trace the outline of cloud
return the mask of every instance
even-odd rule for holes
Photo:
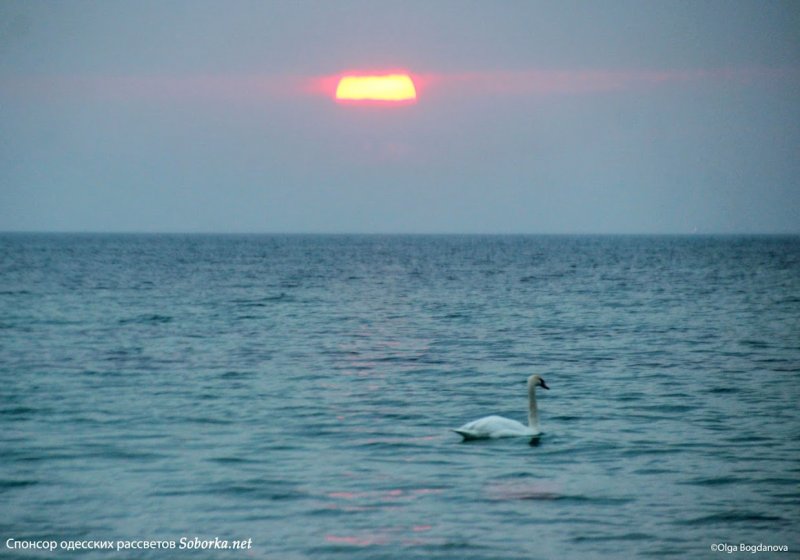
[[[0,86],[6,95],[41,98],[75,98],[120,101],[145,99],[160,100],[225,99],[254,100],[289,98],[307,92],[306,83],[309,79],[290,76],[248,75],[208,75],[163,76],[153,75],[83,76],[20,76],[6,78],[0,81]]]
[[[243,74],[204,74],[200,75],[132,75],[100,76],[60,75],[38,76],[11,76],[0,80],[0,87],[6,96],[42,98],[78,98],[94,100],[179,100],[286,100],[307,96],[333,97],[340,74],[308,76]],[[749,85],[800,80],[800,68],[728,68],[697,70],[585,70],[575,69],[553,70],[482,71],[454,73],[411,73],[421,97],[425,95],[493,96],[576,95],[604,92],[644,90],[674,85],[727,84]]]
[[[800,72],[799,68],[722,68],[702,70],[559,70],[488,71],[447,74],[422,74],[417,77],[422,88],[432,93],[441,92],[471,95],[539,95],[582,94],[645,89],[678,84],[720,84],[725,83],[745,85],[767,81],[799,80]]]

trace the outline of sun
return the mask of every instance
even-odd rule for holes
[[[384,104],[398,105],[415,103],[417,99],[417,92],[414,82],[409,74],[405,73],[368,74],[356,73],[348,73],[340,77],[335,93],[335,100],[340,103],[357,104]]]

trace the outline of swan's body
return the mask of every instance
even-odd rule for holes
[[[515,420],[499,416],[491,415],[465,424],[459,428],[454,430],[458,434],[462,435],[465,440],[472,439],[490,439],[508,437],[531,436],[538,435],[540,432]]]
[[[479,439],[491,439],[509,437],[532,437],[540,434],[536,397],[536,387],[549,388],[541,377],[537,375],[532,375],[527,380],[529,403],[529,411],[528,418],[529,422],[527,426],[515,420],[493,415],[484,417],[465,424],[454,431],[462,436],[464,440]]]

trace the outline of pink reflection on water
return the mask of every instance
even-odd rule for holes
[[[405,505],[424,496],[443,493],[444,489],[437,488],[415,488],[409,489],[396,488],[380,491],[352,491],[342,490],[326,492],[323,496],[327,499],[318,504],[319,509],[334,510],[343,512],[384,511],[394,511],[401,510]],[[414,532],[427,525],[415,525]]]
[[[327,533],[323,539],[329,543],[359,547],[383,545],[400,543],[404,546],[422,546],[434,544],[441,544],[445,541],[440,537],[421,535],[434,529],[434,525],[424,524],[418,524],[411,527],[409,532],[409,527],[385,527],[372,532],[345,535]]]
[[[415,538],[407,539],[403,539],[401,542],[402,545],[406,547],[423,546],[441,546],[446,544],[447,539],[440,537],[417,537]]]
[[[330,543],[351,545],[352,546],[368,546],[388,544],[389,540],[388,538],[382,535],[376,535],[356,536],[352,535],[344,536],[329,534],[325,535],[325,540]]]
[[[440,488],[420,488],[412,490],[412,493],[416,495],[437,494],[441,494],[444,490]]]
[[[391,500],[404,499],[412,500],[422,496],[434,494],[441,494],[444,489],[435,488],[398,489],[393,489],[381,491],[365,491],[361,492],[347,491],[333,491],[326,494],[328,498],[344,500],[374,500],[387,499]]]
[[[435,441],[444,439],[446,436],[437,435],[416,436],[410,436],[406,437],[402,436],[390,436],[374,437],[356,440],[352,442],[355,445],[393,444],[412,444],[422,442]],[[384,412],[394,412],[393,410],[387,410]],[[369,431],[371,428],[367,428]]]
[[[373,511],[377,510],[386,511],[398,510],[401,507],[387,505],[387,500],[398,500],[397,496],[388,496],[377,493],[337,492],[330,492],[325,496],[336,501],[322,504],[318,507],[328,510],[334,510],[344,512],[352,512]]]
[[[322,509],[339,511],[340,512],[356,512],[373,511],[379,508],[372,506],[364,506],[340,504],[327,504],[322,507],[321,505]],[[381,508],[384,509],[391,509],[389,508]]]
[[[358,493],[352,492],[346,492],[331,492],[326,495],[331,498],[351,499],[355,499],[358,497]]]
[[[561,484],[551,481],[538,481],[534,482],[526,481],[510,481],[494,483],[487,487],[485,491],[489,499],[496,500],[552,500],[557,499],[562,496],[562,488]]]

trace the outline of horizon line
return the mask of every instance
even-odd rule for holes
[[[746,236],[800,236],[800,230],[794,231],[697,231],[689,232],[671,231],[655,232],[589,232],[561,232],[485,231],[481,232],[455,231],[293,231],[223,231],[201,230],[49,230],[0,230],[0,235],[172,235],[269,236],[488,236],[570,236],[574,237],[583,236],[590,237],[611,236],[620,237],[624,236],[653,237],[707,237],[718,236],[723,237]]]

